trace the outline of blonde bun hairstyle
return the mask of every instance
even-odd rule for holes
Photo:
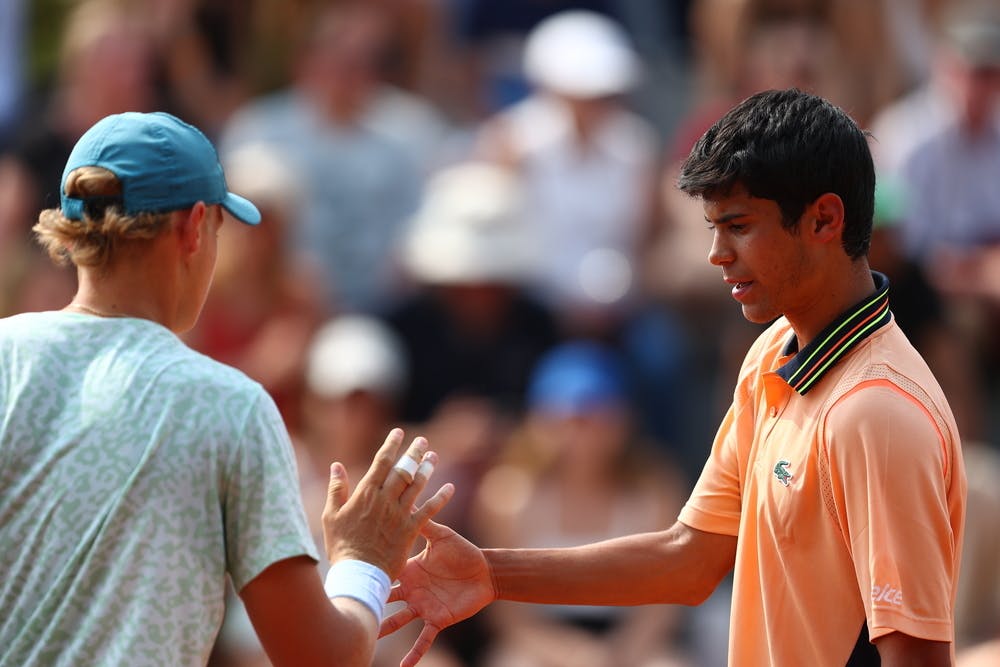
[[[116,249],[126,244],[147,241],[156,237],[167,227],[171,213],[142,213],[135,215],[125,215],[121,210],[122,185],[119,179],[109,170],[99,167],[86,166],[73,170],[66,179],[66,194],[86,201],[82,220],[67,219],[60,208],[42,210],[33,230],[39,243],[57,264],[93,267],[105,267],[113,261]]]

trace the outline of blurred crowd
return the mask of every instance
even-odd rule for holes
[[[62,165],[78,136],[103,115],[128,110],[168,110],[203,129],[218,145],[231,190],[253,199],[264,216],[260,227],[224,226],[216,279],[190,346],[247,372],[274,396],[294,438],[305,505],[318,535],[329,461],[340,460],[357,481],[390,425],[428,436],[443,461],[435,477],[457,482],[458,493],[440,518],[483,546],[563,546],[669,526],[688,495],[731,396],[741,359],[760,328],[744,321],[707,256],[710,239],[700,206],[674,189],[675,170],[700,134],[734,103],[760,89],[796,87],[830,98],[869,131],[879,176],[871,264],[890,277],[893,314],[940,379],[959,422],[969,478],[969,509],[955,630],[961,667],[1000,663],[1000,223],[1000,3],[988,0],[5,0],[0,3],[0,314],[62,308],[74,293],[75,275],[50,264],[29,235],[39,209],[57,205]],[[423,665],[503,667],[712,667],[725,664],[729,593],[723,588],[700,608],[533,607],[503,603],[447,631]],[[267,665],[235,596],[212,665]],[[376,665],[396,665],[413,632],[381,639]]]

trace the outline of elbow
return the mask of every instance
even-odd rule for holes
[[[676,589],[677,603],[689,606],[696,606],[701,604],[712,595],[720,583],[733,569],[735,564],[736,538],[719,535],[711,536],[712,543],[706,545],[703,541],[694,548],[686,550],[688,556],[686,565],[682,570],[684,583]],[[689,533],[690,538],[698,535]]]
[[[720,576],[715,578],[703,578],[692,582],[692,586],[684,592],[683,598],[678,603],[687,606],[698,606],[707,600],[717,587],[723,577]]]

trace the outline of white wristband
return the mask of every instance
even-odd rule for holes
[[[388,598],[391,586],[391,582],[387,574],[375,565],[359,560],[341,560],[332,565],[325,578],[325,591],[328,598],[341,597],[353,598],[367,606],[374,613],[378,627],[382,623],[383,610]]]

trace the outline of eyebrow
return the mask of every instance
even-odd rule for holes
[[[711,224],[718,225],[730,223],[734,220],[747,217],[748,213],[739,212],[724,215],[714,221],[707,216],[704,216],[705,221]]]

